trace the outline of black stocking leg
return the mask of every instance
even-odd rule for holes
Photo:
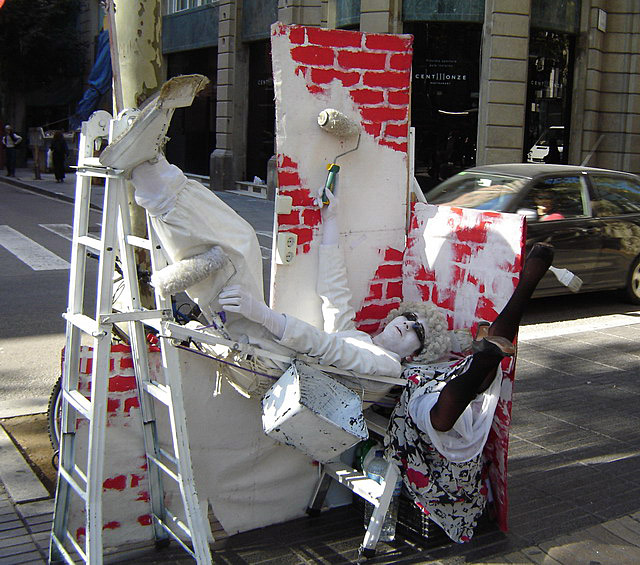
[[[533,247],[527,257],[517,286],[513,294],[504,308],[489,328],[488,334],[494,336],[500,336],[512,341],[515,337],[525,308],[537,285],[547,271],[553,260],[553,246],[542,243],[537,243]]]
[[[493,351],[481,351],[474,354],[470,364],[465,372],[449,381],[442,390],[436,403],[431,410],[430,416],[432,425],[436,430],[443,431],[450,430],[471,401],[475,398],[477,392],[489,375],[495,375],[495,371],[503,357],[501,353]]]

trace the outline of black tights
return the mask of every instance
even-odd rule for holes
[[[465,372],[452,380],[441,391],[438,401],[431,410],[431,422],[436,430],[447,431],[451,429],[464,410],[480,391],[486,390],[493,380],[498,366],[503,357],[501,353],[489,350],[474,353],[472,361]],[[511,342],[515,338],[525,308],[537,285],[548,269],[553,259],[553,247],[545,244],[536,244],[528,255],[516,289],[506,305],[489,328],[488,335],[505,338]]]

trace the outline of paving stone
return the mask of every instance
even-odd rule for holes
[[[628,516],[624,516],[618,519],[605,522],[601,525],[606,529],[618,537],[635,546],[640,548],[640,523]]]
[[[50,522],[46,522],[39,524],[35,524],[29,527],[32,533],[49,532],[51,531],[52,527],[52,523]]]
[[[563,534],[568,534],[572,535],[577,534],[586,527],[592,526],[600,523],[602,520],[591,514],[574,515],[575,513],[570,516],[565,516],[560,519],[549,520],[543,515],[538,517],[538,521],[523,526],[519,525],[511,527],[511,531],[519,535],[527,540],[527,545],[540,545],[544,543],[548,543]]]
[[[21,520],[17,519],[13,521],[0,524],[0,535],[5,534],[10,537],[15,537],[11,536],[11,532],[25,527]]]
[[[623,543],[616,543],[623,541],[608,533],[601,525],[570,536],[566,536],[547,544],[541,544],[542,548],[552,557],[564,564],[587,563],[609,563],[613,564],[636,563],[640,562],[640,549]]]
[[[47,514],[53,515],[54,503],[54,499],[50,498],[50,499],[39,501],[16,505],[18,512],[24,517]]]
[[[25,535],[29,535],[27,529],[23,526],[18,527],[2,531],[0,531],[0,540],[6,540],[10,538],[13,538]],[[0,544],[5,543],[2,541],[0,541]]]
[[[18,544],[10,546],[4,546],[0,547],[0,558],[5,558],[14,556],[18,556],[22,554],[31,552],[39,550],[34,543],[26,543]]]
[[[30,565],[46,563],[46,560],[37,552],[29,552],[31,553],[21,555],[16,557],[9,557],[0,559],[0,565]]]
[[[538,564],[551,565],[557,565],[560,563],[548,555],[541,549],[537,546],[522,548],[521,552],[523,555],[534,563]]]
[[[40,515],[32,516],[25,518],[25,522],[29,525],[33,525],[45,523],[51,524],[53,520],[53,516],[49,514]]]

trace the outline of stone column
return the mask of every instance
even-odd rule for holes
[[[216,128],[216,148],[211,155],[210,164],[210,186],[212,190],[229,190],[235,187],[235,181],[244,178],[246,161],[246,135],[249,63],[248,48],[242,44],[242,3],[236,0],[230,0],[219,3],[219,23],[218,46]]]
[[[286,24],[296,24],[310,26],[320,26],[326,18],[325,14],[325,2],[322,0],[279,0],[278,5],[278,20]]]
[[[402,0],[361,0],[360,23],[360,30],[366,32],[389,33],[402,33]]]
[[[486,0],[482,45],[482,53],[476,161],[478,165],[522,161],[527,88],[530,8],[531,0]]]

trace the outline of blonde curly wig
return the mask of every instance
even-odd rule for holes
[[[425,325],[425,331],[426,335],[425,346],[420,353],[412,357],[413,362],[434,362],[442,359],[450,351],[451,343],[446,316],[432,304],[427,302],[422,302],[402,301],[398,308],[390,311],[383,325],[385,325],[396,317],[401,315],[405,312],[415,312],[419,318],[426,320]]]

